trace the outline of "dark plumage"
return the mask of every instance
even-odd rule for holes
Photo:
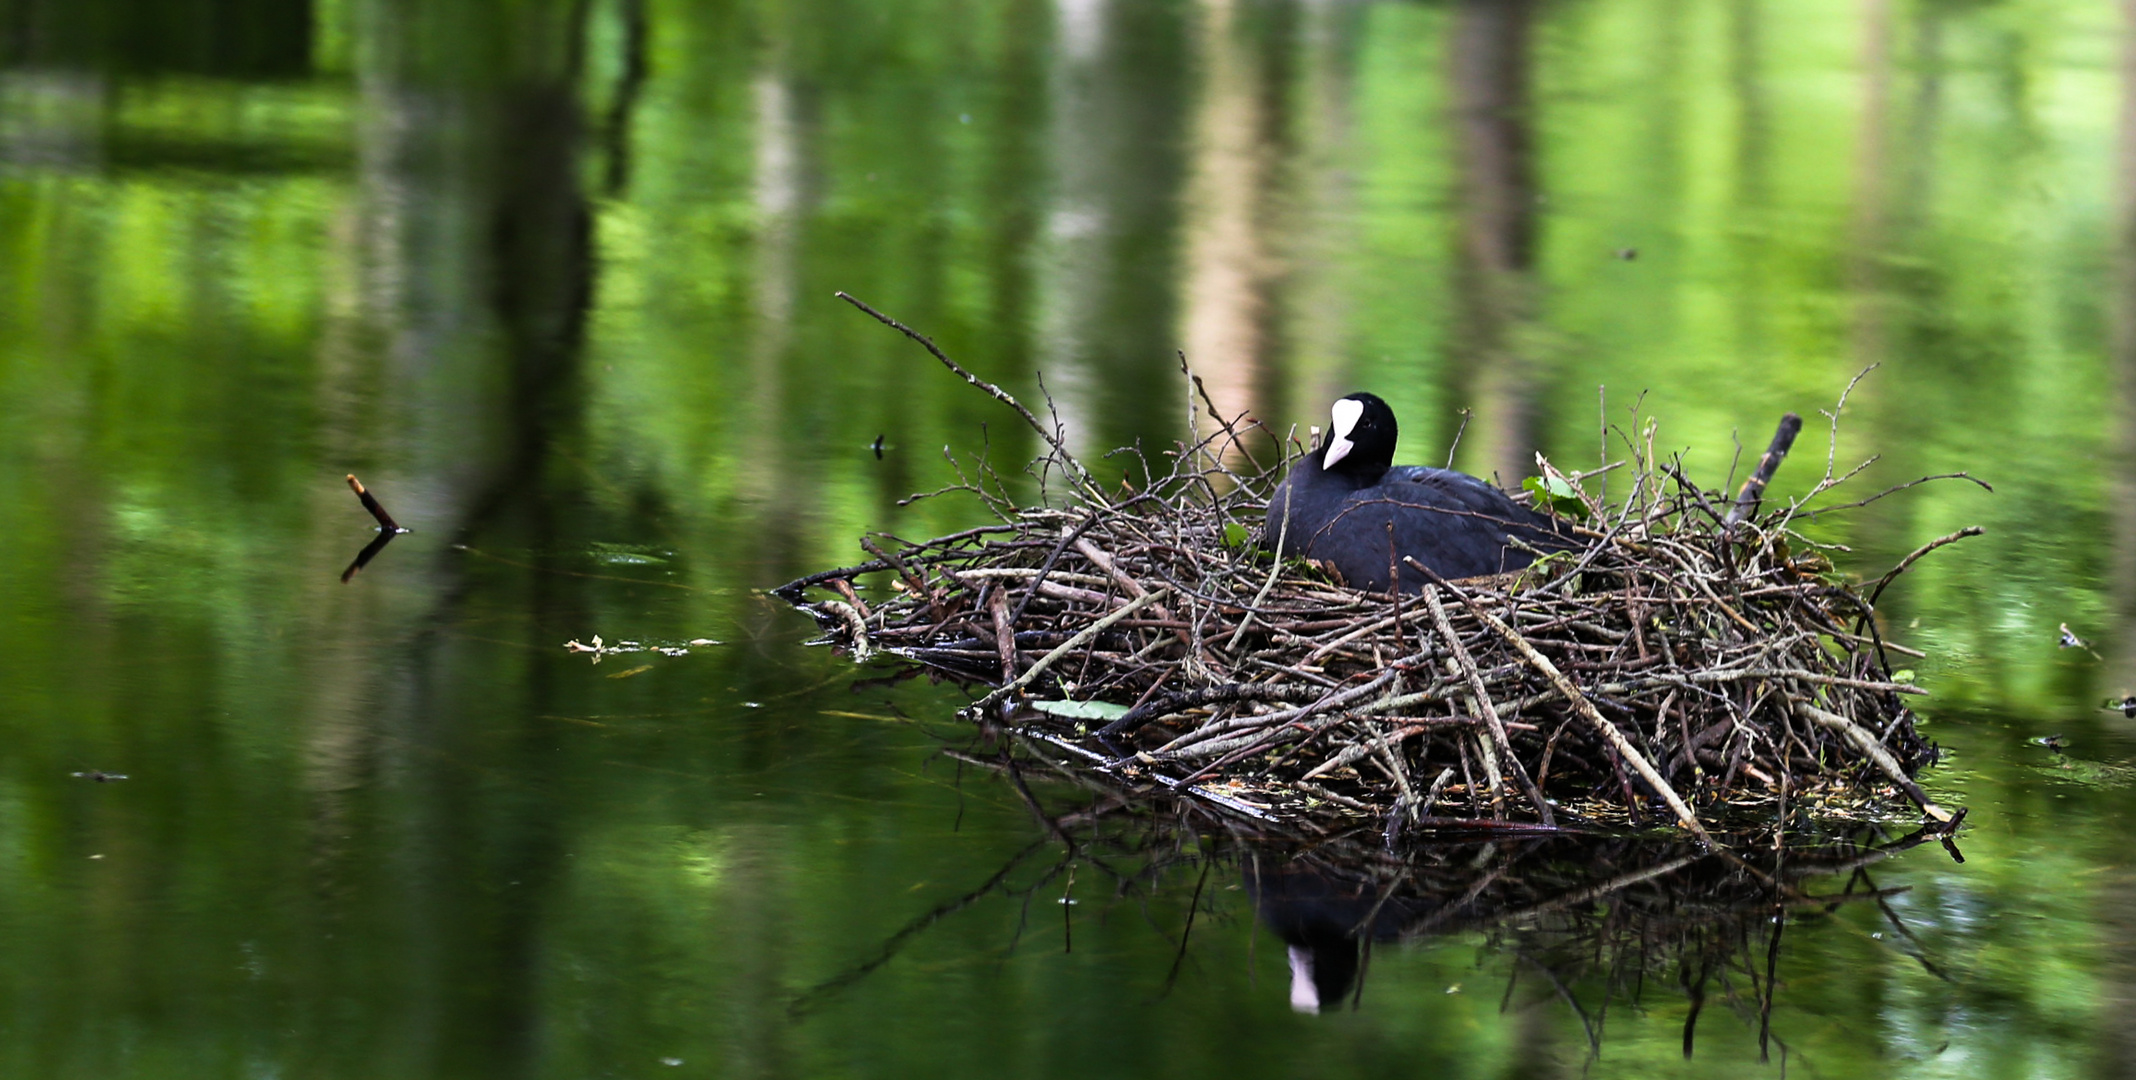
[[[1418,592],[1430,578],[1401,560],[1409,556],[1448,580],[1522,569],[1534,559],[1528,552],[1508,545],[1509,536],[1543,552],[1571,547],[1568,531],[1561,523],[1513,502],[1504,492],[1481,479],[1447,469],[1391,465],[1398,434],[1394,412],[1377,396],[1359,392],[1337,401],[1323,444],[1296,464],[1272,497],[1262,542],[1288,556],[1301,556],[1331,564],[1350,586],[1371,591],[1386,591],[1391,563],[1398,565],[1401,589]]]
[[[1432,914],[1432,909],[1414,897],[1389,896],[1381,884],[1360,873],[1354,876],[1338,870],[1316,868],[1305,861],[1273,857],[1253,862],[1245,883],[1263,923],[1286,944],[1292,974],[1291,1007],[1310,1014],[1339,1007],[1350,996],[1361,971],[1362,937],[1377,943],[1396,941],[1405,926]]]

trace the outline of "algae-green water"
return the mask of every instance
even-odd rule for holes
[[[2136,722],[2099,705],[2136,689],[2136,240],[2135,29],[2113,5],[2062,0],[1678,0],[786,2],[371,0],[0,0],[0,1073],[28,1077],[1781,1076],[2010,1077],[2124,1075],[2136,1056],[2136,877],[2122,816],[2136,808]],[[760,589],[860,557],[861,534],[932,535],[978,523],[983,509],[953,494],[906,505],[984,459],[1012,479],[1038,444],[1013,415],[832,295],[842,289],[894,314],[1027,402],[1050,402],[1077,449],[1170,448],[1189,415],[1180,351],[1219,405],[1304,434],[1340,393],[1369,388],[1399,411],[1405,461],[1456,465],[1513,483],[1543,454],[1588,469],[1611,439],[1648,437],[1718,488],[1790,409],[1810,419],[1776,498],[1875,458],[1841,493],[1967,473],[1807,524],[1862,576],[1963,525],[1988,531],[1928,556],[1884,598],[1885,632],[1918,651],[1923,731],[1948,751],[1926,783],[1969,815],[1956,859],[1932,842],[1876,865],[1885,902],[1789,909],[1778,949],[1706,990],[1694,1055],[1682,1053],[1691,979],[1657,965],[1637,985],[1551,984],[1504,936],[1473,928],[1375,945],[1354,995],[1315,1014],[1293,1010],[1284,942],[1258,910],[1248,854],[1218,835],[1164,837],[1193,858],[1164,873],[1042,878],[1064,852],[1008,779],[959,759],[961,691],[803,646],[813,627]],[[374,525],[343,481],[355,473],[409,529],[344,584]],[[671,648],[594,656],[563,647],[594,638]],[[1085,795],[1035,778],[1035,796],[1057,811]]]

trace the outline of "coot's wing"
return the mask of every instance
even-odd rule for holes
[[[1382,481],[1397,480],[1453,486],[1464,485],[1499,494],[1499,489],[1482,479],[1472,475],[1449,469],[1412,465],[1397,465],[1389,468]]]
[[[1444,577],[1455,578],[1497,573],[1521,568],[1533,561],[1529,553],[1508,543],[1509,536],[1532,548],[1547,551],[1575,546],[1564,523],[1513,502],[1502,490],[1473,476],[1448,470],[1412,466],[1404,468],[1400,478],[1381,483],[1375,491],[1393,505],[1389,512],[1397,534],[1407,542],[1406,551]],[[1422,584],[1423,576],[1410,567],[1404,572],[1405,583]]]
[[[1403,560],[1413,558],[1444,578],[1472,577],[1526,566],[1531,558],[1524,552],[1506,547],[1508,528],[1502,494],[1495,501],[1487,487],[1469,484],[1444,484],[1393,479],[1352,491],[1339,502],[1307,540],[1309,556],[1331,562],[1350,586],[1371,591],[1385,591],[1393,569],[1406,590],[1416,591],[1429,579]]]
[[[1280,544],[1283,554],[1330,561],[1352,587],[1375,591],[1387,589],[1390,563],[1398,567],[1403,588],[1415,591],[1429,579],[1400,559],[1412,557],[1446,579],[1472,577],[1526,567],[1533,557],[1507,543],[1508,535],[1544,551],[1571,546],[1557,522],[1517,504],[1491,484],[1463,473],[1418,466],[1394,467],[1368,487],[1356,487],[1335,474],[1302,465],[1285,478],[1271,502],[1262,542],[1273,549],[1286,511],[1290,522]]]
[[[1389,470],[1388,478],[1427,486],[1459,501],[1463,507],[1499,520],[1514,535],[1544,551],[1576,546],[1563,519],[1540,512],[1516,502],[1500,488],[1472,475],[1451,470],[1420,466],[1399,466]]]

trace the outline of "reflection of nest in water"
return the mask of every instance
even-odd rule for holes
[[[1364,594],[1249,543],[1283,464],[1254,458],[1293,455],[1256,423],[1225,421],[1175,454],[1168,473],[1134,450],[1124,491],[1101,486],[1046,428],[1024,412],[1052,448],[1032,472],[1069,490],[1059,506],[1020,507],[989,469],[958,487],[984,500],[997,523],[926,541],[862,540],[873,561],[807,576],[775,591],[816,618],[830,642],[860,658],[884,651],[960,680],[994,685],[966,714],[1057,745],[1094,770],[1186,789],[1252,817],[1293,821],[1370,816],[1389,828],[1511,822],[1549,827],[1575,815],[1637,822],[1654,813],[1704,835],[1701,814],[1802,789],[1903,792],[1937,820],[1949,820],[1910,779],[1930,754],[1900,696],[1920,692],[1888,666],[1871,607],[1882,586],[1921,551],[1867,590],[1847,584],[1793,527],[1801,502],[1757,513],[1758,497],[1800,425],[1793,417],[1735,501],[1689,483],[1677,462],[1630,438],[1611,503],[1544,463],[1545,492],[1585,547],[1544,557],[1523,572],[1427,586],[1421,595]],[[864,600],[854,583],[869,574],[889,575],[889,589]],[[1837,483],[1829,458],[1819,495]],[[950,366],[1013,406],[1013,398]]]
[[[1722,1001],[1766,1037],[1776,988],[1780,939],[1790,918],[1827,913],[1843,903],[1873,902],[1898,919],[1866,871],[1869,865],[1930,838],[1925,830],[1899,841],[1876,836],[1873,831],[1775,853],[1769,836],[1738,836],[1742,857],[1727,857],[1666,840],[1559,836],[1417,843],[1390,855],[1247,843],[1241,853],[1259,914],[1290,946],[1294,1005],[1315,1011],[1356,1002],[1373,947],[1463,932],[1480,933],[1488,950],[1510,957],[1506,1003],[1526,984],[1526,999],[1559,999],[1580,1016],[1595,1051],[1600,1051],[1601,1018],[1614,1002],[1637,1002],[1649,986],[1691,1001],[1683,1035],[1687,1052],[1706,1001]],[[1812,892],[1817,881],[1838,882],[1839,891]]]
[[[1757,1033],[1761,1051],[1779,1038],[1770,1031],[1776,995],[1783,991],[1780,941],[1791,925],[1853,903],[1876,903],[1916,959],[1940,977],[1887,900],[1904,889],[1881,889],[1869,875],[1874,864],[1937,837],[1930,829],[1894,839],[1873,822],[1838,832],[1823,828],[1733,834],[1717,849],[1665,837],[1558,833],[1434,839],[1412,836],[1391,847],[1371,823],[1325,836],[1274,827],[1259,829],[1196,798],[1134,798],[1081,771],[1067,773],[1004,742],[946,753],[964,764],[999,774],[1030,809],[1038,826],[1030,842],[970,891],[944,900],[890,937],[878,952],[795,999],[793,1008],[806,1013],[890,962],[913,938],[993,895],[1023,905],[1010,948],[1027,937],[1053,937],[1071,953],[1081,925],[1106,920],[1108,904],[1170,913],[1163,921],[1179,935],[1162,990],[1178,980],[1199,920],[1222,915],[1227,881],[1244,885],[1259,922],[1283,941],[1292,973],[1291,1004],[1305,1012],[1360,1007],[1375,949],[1474,934],[1489,952],[1506,958],[1506,1007],[1563,1005],[1580,1018],[1592,1052],[1599,1052],[1608,1011],[1656,992],[1689,1002],[1682,1036],[1687,1057],[1708,1004],[1730,1011]]]
[[[1727,857],[1664,841],[1556,836],[1487,842],[1425,843],[1363,866],[1317,851],[1254,851],[1257,906],[1280,934],[1283,918],[1309,933],[1288,937],[1294,972],[1314,981],[1310,996],[1294,985],[1293,1004],[1323,1008],[1356,1002],[1373,945],[1465,931],[1480,933],[1487,949],[1510,958],[1504,1002],[1561,1001],[1581,1019],[1593,1052],[1600,1052],[1603,1019],[1613,1004],[1637,1004],[1650,989],[1689,1000],[1682,1038],[1688,1058],[1705,1004],[1718,1002],[1755,1029],[1764,1051],[1779,985],[1780,942],[1791,920],[1828,913],[1844,903],[1876,903],[1904,936],[1906,929],[1886,900],[1897,890],[1879,890],[1867,874],[1870,865],[1930,838],[1925,831],[1897,841],[1871,832],[1775,852],[1769,835],[1736,837],[1743,857]],[[1343,917],[1360,910],[1346,938],[1333,935]],[[1295,905],[1303,881],[1308,901]]]

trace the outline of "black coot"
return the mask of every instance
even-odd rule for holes
[[[1420,466],[1392,466],[1398,428],[1391,408],[1374,394],[1357,392],[1334,403],[1330,427],[1320,447],[1295,464],[1272,497],[1262,542],[1286,555],[1330,562],[1350,586],[1370,591],[1386,591],[1391,563],[1398,566],[1402,590],[1418,592],[1429,578],[1402,560],[1406,555],[1448,580],[1522,569],[1534,559],[1530,553],[1507,543],[1510,536],[1542,552],[1573,546],[1565,525],[1516,503],[1495,486],[1465,473]]]

